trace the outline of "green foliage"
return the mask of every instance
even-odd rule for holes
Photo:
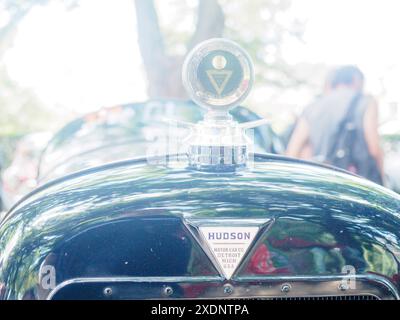
[[[0,111],[1,115],[0,120],[0,136],[14,136],[21,135],[48,128],[50,123],[54,120],[54,116],[49,110],[45,109],[39,99],[29,89],[21,88],[10,79],[4,69],[0,67],[0,82],[1,86],[0,97]]]
[[[26,134],[38,131],[43,131],[57,123],[55,120],[55,115],[44,107],[37,97],[28,89],[21,88],[10,80],[4,69],[0,67],[0,156],[0,161],[4,167],[9,165],[17,142],[19,138]]]
[[[256,81],[261,86],[267,85],[282,88],[296,87],[303,84],[302,80],[295,77],[291,66],[286,63],[282,51],[282,44],[288,40],[300,42],[304,31],[304,23],[291,17],[287,13],[291,6],[291,0],[262,0],[242,1],[218,0],[225,16],[225,36],[241,44],[250,54],[254,60],[256,73]],[[160,26],[164,37],[167,50],[170,54],[184,54],[186,49],[182,44],[187,43],[195,30],[196,20],[196,12],[198,1],[190,0],[155,0],[158,12]]]
[[[298,86],[301,82],[294,78],[291,68],[283,60],[281,47],[286,38],[301,38],[303,24],[290,18],[286,13],[290,8],[291,0],[263,0],[241,1],[218,0],[225,16],[225,36],[239,42],[248,50],[255,61],[257,82],[259,87],[270,86],[285,88]],[[38,130],[46,130],[55,119],[54,111],[47,110],[33,92],[25,88],[20,88],[17,84],[10,80],[0,60],[0,136],[10,136],[21,135]],[[168,54],[181,55],[186,52],[186,46],[195,31],[197,14],[198,0],[154,0],[158,11],[159,21]],[[80,0],[6,0],[0,4],[0,10],[4,10],[8,13],[9,19],[5,25],[0,26],[0,59],[12,43],[17,25],[34,6],[47,4],[51,1],[59,1],[65,4],[67,8],[72,8],[78,4]]]
[[[4,13],[5,21],[3,25],[0,25],[0,154],[5,164],[9,163],[17,139],[26,134],[38,131],[48,130],[51,127],[57,124],[54,111],[46,109],[36,95],[29,88],[21,88],[18,84],[11,80],[1,60],[4,54],[11,46],[19,24],[24,17],[28,14],[33,7],[46,4],[50,1],[57,1],[55,0],[5,0],[0,3],[0,10]],[[56,0],[65,3],[67,9],[73,8],[79,0]]]
[[[180,0],[154,0],[154,1],[158,15],[159,23],[165,43],[167,53],[171,55],[184,55],[186,52],[186,46],[195,30],[197,5],[198,1],[192,1],[188,0],[184,1]]]
[[[302,32],[302,24],[298,21],[290,19],[286,14],[291,5],[291,0],[263,0],[239,1],[219,0],[224,10],[226,19],[226,29],[225,33],[227,37],[240,43],[249,53],[253,58],[255,63],[256,77],[256,81],[262,85],[265,84],[280,87],[289,87],[298,85],[300,82],[291,75],[290,68],[284,61],[281,48],[284,41],[288,38],[301,38]]]

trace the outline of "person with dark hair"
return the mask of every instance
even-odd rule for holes
[[[298,121],[287,147],[287,155],[293,157],[300,157],[307,153],[309,159],[330,164],[351,171],[367,178],[379,184],[383,184],[383,152],[380,146],[378,131],[378,106],[376,100],[371,96],[364,93],[364,75],[358,67],[349,65],[340,67],[329,75],[328,85],[325,86],[325,92],[306,108]],[[311,150],[305,153],[304,150]]]
[[[337,69],[331,76],[329,81],[331,88],[336,88],[341,85],[348,86],[352,86],[357,85],[357,90],[362,91],[363,87],[364,79],[364,75],[359,68],[355,66],[350,65],[348,66],[344,66]]]

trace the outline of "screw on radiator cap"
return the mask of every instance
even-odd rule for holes
[[[104,287],[103,294],[104,296],[108,297],[112,296],[113,292],[112,288],[110,287],[106,287],[105,289]]]
[[[290,292],[292,287],[291,286],[290,284],[286,283],[284,284],[282,284],[281,288],[281,292],[285,293],[289,293]]]
[[[230,284],[226,284],[225,286],[224,284],[223,292],[224,290],[224,294],[229,295],[233,293],[234,289],[232,285]]]
[[[341,291],[346,291],[350,288],[349,287],[348,285],[344,283],[341,283],[338,285],[338,289]]]
[[[163,292],[165,296],[171,296],[174,292],[173,288],[169,286],[168,286],[164,288]]]

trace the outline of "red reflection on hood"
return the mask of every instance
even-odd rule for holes
[[[289,273],[289,268],[277,268],[273,265],[271,253],[270,252],[265,244],[261,244],[257,249],[251,258],[249,263],[247,267],[247,272],[255,274],[278,274],[285,273],[285,274]]]
[[[290,237],[290,238],[277,239],[271,238],[269,240],[270,243],[273,247],[278,248],[299,248],[316,247],[331,248],[329,249],[335,248],[344,247],[337,244],[328,244],[317,242],[310,241],[299,238]]]

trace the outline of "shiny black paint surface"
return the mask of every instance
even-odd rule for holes
[[[354,266],[356,273],[381,276],[399,289],[400,227],[400,199],[397,194],[360,178],[319,166],[271,157],[257,157],[253,168],[230,174],[201,173],[177,167],[171,168],[149,165],[144,161],[127,162],[69,177],[44,187],[21,202],[0,224],[0,282],[3,287],[3,298],[15,299],[32,298],[46,298],[49,292],[39,289],[39,272],[45,264],[57,266],[57,284],[70,278],[109,276],[143,276],[147,270],[139,268],[149,262],[148,276],[164,276],[176,268],[174,276],[189,275],[200,279],[207,275],[221,278],[195,240],[180,223],[192,219],[202,219],[206,222],[217,218],[229,224],[229,219],[272,219],[272,224],[254,245],[231,280],[238,281],[247,277],[260,277],[315,275],[340,275],[346,265]],[[148,254],[158,234],[160,246],[170,253],[169,265],[160,258],[157,265],[157,255]],[[136,230],[142,235],[135,239],[135,226],[150,220],[148,234],[145,227]],[[74,263],[74,255],[91,257],[84,261]],[[90,267],[90,261],[99,261],[96,268]],[[112,260],[113,267],[106,266]],[[180,268],[171,267],[178,263]],[[148,247],[142,241],[148,241]],[[127,260],[129,267],[124,267]]]
[[[88,114],[69,123],[55,134],[41,155],[38,171],[38,179],[40,183],[77,171],[107,163],[141,157],[154,153],[156,147],[160,147],[161,154],[172,151],[163,149],[167,143],[166,139],[171,140],[170,145],[177,144],[173,140],[181,141],[189,135],[190,131],[183,123],[196,123],[203,119],[206,110],[189,101],[169,100],[154,100],[143,103],[131,103],[104,109]],[[279,138],[268,123],[254,128],[254,140],[256,152],[283,153],[283,145]],[[230,112],[235,121],[242,123],[261,119],[259,115],[244,107],[239,106]]]

